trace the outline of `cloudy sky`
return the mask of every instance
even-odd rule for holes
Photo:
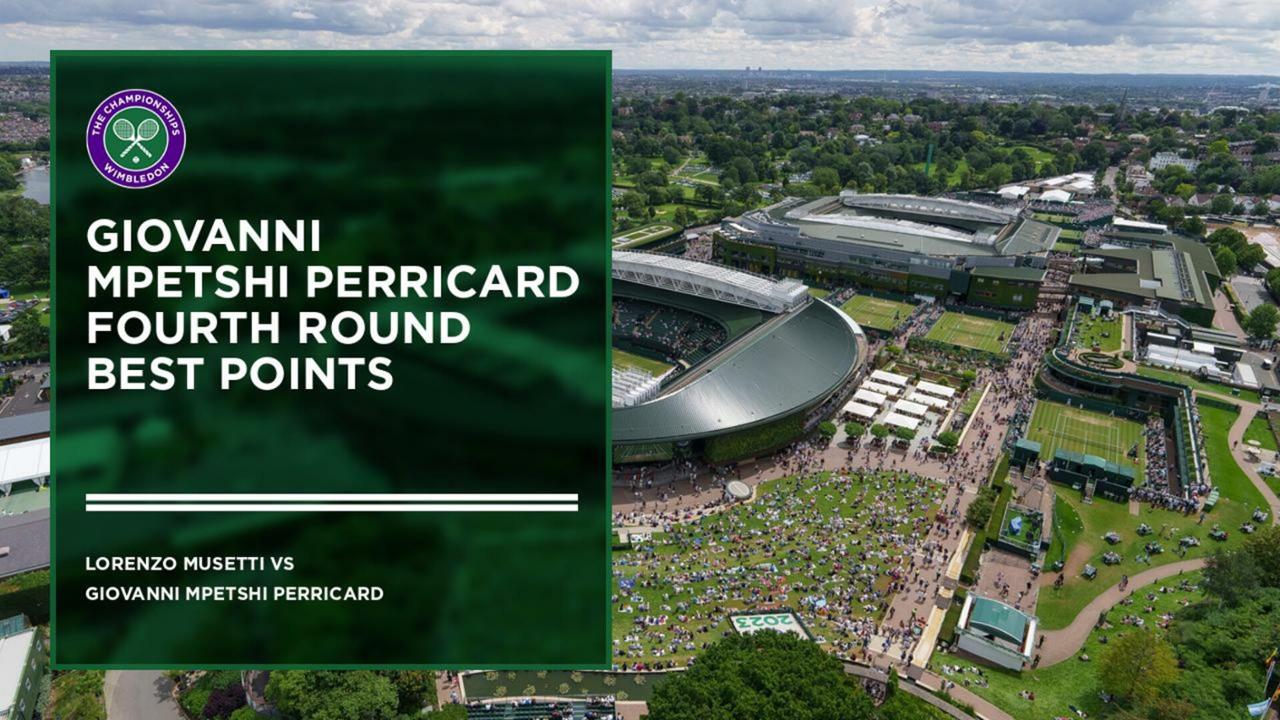
[[[481,0],[474,2],[442,2],[434,0],[0,0],[0,60],[43,59],[50,49],[149,48],[351,48],[476,49],[573,48],[612,49],[618,68],[703,68],[928,69],[1112,72],[1280,73],[1280,0],[593,0]]]

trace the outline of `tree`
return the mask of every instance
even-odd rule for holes
[[[1280,319],[1280,310],[1275,305],[1263,304],[1255,308],[1248,316],[1244,324],[1244,328],[1253,338],[1266,339],[1274,336],[1277,324]]]
[[[1273,268],[1267,272],[1265,280],[1268,288],[1274,297],[1280,298],[1280,268]]]
[[[247,701],[244,688],[237,682],[219,687],[215,687],[210,693],[201,711],[201,717],[207,720],[215,720],[229,716],[238,709],[246,705]]]
[[[1185,233],[1197,237],[1202,237],[1206,229],[1206,226],[1203,220],[1197,216],[1192,216],[1185,219],[1179,228]]]
[[[818,429],[819,434],[825,439],[829,440],[834,437],[837,432],[837,427],[832,421],[825,421],[819,424]]]
[[[885,438],[891,433],[890,429],[884,424],[876,423],[871,428],[871,434],[877,439],[883,440]]]
[[[1209,245],[1216,246],[1224,245],[1230,248],[1235,252],[1242,250],[1248,243],[1247,237],[1243,233],[1233,228],[1227,227],[1223,227],[1215,230],[1208,236],[1207,241]]]
[[[957,432],[948,430],[938,435],[937,438],[938,443],[946,448],[953,449],[958,446],[960,438],[959,434]]]
[[[287,719],[294,720],[392,720],[396,715],[398,699],[396,689],[388,678],[366,670],[344,671],[311,671],[285,670],[272,673],[266,689],[266,696]]]
[[[818,167],[813,169],[811,179],[812,183],[822,189],[827,190],[834,190],[840,186],[840,181],[838,172],[834,169],[829,167]]]
[[[397,693],[398,711],[401,715],[417,715],[429,701],[434,702],[435,694],[434,690],[435,676],[433,672],[414,670],[399,670],[382,672],[391,681]]]
[[[1000,489],[993,485],[987,485],[981,488],[966,510],[965,518],[967,525],[976,530],[982,529],[988,524],[993,513]]]
[[[53,693],[52,716],[61,720],[106,720],[103,693],[104,671],[75,671],[61,673],[54,678],[52,685]]]
[[[1237,268],[1237,261],[1235,253],[1228,247],[1220,245],[1214,253],[1214,259],[1220,273],[1224,277],[1234,274]]]
[[[1233,206],[1233,202],[1230,195],[1220,194],[1214,197],[1210,204],[1210,209],[1213,214],[1226,214],[1230,213]]]
[[[899,439],[906,441],[912,440],[916,434],[914,430],[904,427],[897,427],[894,431],[894,435]]]
[[[1242,251],[1237,251],[1237,262],[1240,267],[1247,268],[1252,268],[1262,263],[1266,258],[1266,253],[1264,249],[1260,244],[1254,243],[1248,243]]]
[[[867,429],[864,424],[854,421],[845,424],[845,431],[847,436],[852,439],[860,438],[866,433]]]
[[[1083,148],[1080,154],[1080,159],[1084,167],[1091,168],[1098,168],[1103,166],[1107,162],[1109,155],[1106,146],[1102,143],[1096,140],[1091,142]]]
[[[10,352],[28,355],[41,354],[49,350],[49,328],[41,324],[38,314],[34,308],[21,313],[12,323],[10,337]]]
[[[753,634],[728,636],[716,642],[686,672],[672,673],[655,688],[649,707],[649,720],[866,720],[874,716],[870,700],[857,683],[844,673],[841,662],[811,642],[787,633],[764,631]]]
[[[1105,690],[1120,699],[1138,706],[1144,706],[1158,699],[1163,691],[1176,681],[1178,672],[1177,661],[1172,648],[1165,639],[1145,628],[1131,630],[1112,640],[1103,655],[1098,668],[1099,685]]]
[[[1206,560],[1203,584],[1206,592],[1223,599],[1226,603],[1233,606],[1237,605],[1254,590],[1258,587],[1256,580],[1259,568],[1255,558],[1252,554],[1242,549],[1227,551],[1217,551]]]

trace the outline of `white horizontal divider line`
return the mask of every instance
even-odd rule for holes
[[[578,503],[578,494],[574,493],[86,493],[86,503],[103,502],[181,502],[192,503],[215,502],[380,502],[384,503],[489,502],[518,503],[547,502]]]
[[[86,512],[208,512],[360,512],[443,513],[516,512],[523,513],[562,512],[578,512],[578,504],[482,503],[278,503],[86,503]]]

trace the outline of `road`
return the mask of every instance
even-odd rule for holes
[[[172,683],[161,671],[108,671],[104,683],[104,691],[108,720],[184,720],[178,705],[171,695]]]

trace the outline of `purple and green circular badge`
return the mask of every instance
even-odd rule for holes
[[[90,117],[86,133],[86,143],[89,157],[95,168],[105,179],[120,187],[135,189],[151,187],[168,178],[177,168],[183,156],[186,142],[185,126],[176,108],[163,95],[144,89],[128,89],[114,93],[102,101]]]

